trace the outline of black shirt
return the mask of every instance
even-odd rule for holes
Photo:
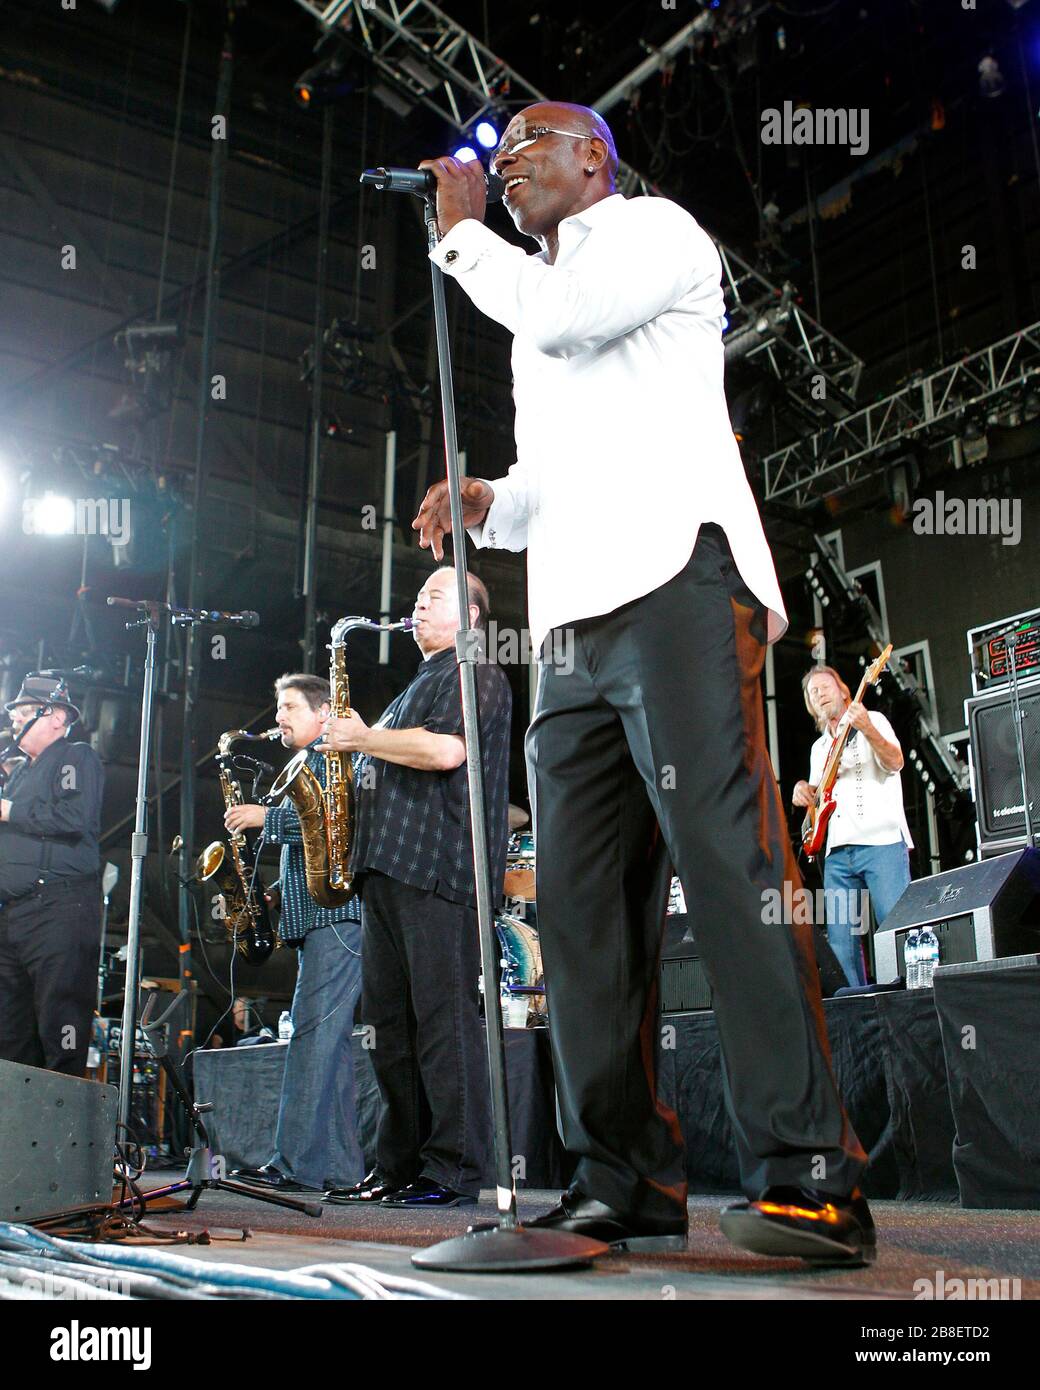
[[[357,822],[351,858],[352,871],[359,875],[371,869],[414,887],[430,890],[451,901],[476,905],[466,764],[447,772],[421,771],[364,754],[355,764]],[[476,665],[478,709],[485,781],[493,902],[499,902],[504,881],[508,828],[508,772],[512,694],[504,671],[492,664]],[[409,686],[388,707],[374,727],[397,729],[423,728],[438,734],[463,734],[461,682],[453,646],[424,661]]]
[[[58,739],[38,756],[14,770],[3,796],[12,802],[9,821],[0,822],[0,903],[26,895],[41,882],[48,883],[100,872],[99,835],[104,774],[99,757],[88,744]]]

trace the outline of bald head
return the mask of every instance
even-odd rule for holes
[[[544,102],[522,109],[510,122],[491,164],[506,182],[504,204],[520,231],[537,239],[554,257],[557,224],[612,194],[619,161],[612,134],[604,119],[591,108],[565,102]]]
[[[572,103],[552,102],[526,108],[518,114],[531,126],[549,125],[582,132],[591,139],[599,140],[606,148],[605,170],[609,175],[612,185],[616,176],[619,162],[613,135],[606,121],[594,109]]]

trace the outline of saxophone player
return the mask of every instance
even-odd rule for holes
[[[307,891],[300,819],[288,796],[277,806],[241,805],[228,808],[224,820],[229,832],[262,828],[265,842],[281,846],[280,886],[282,902],[279,929],[281,942],[298,950],[298,972],[292,1005],[293,1035],[289,1045],[279,1107],[274,1154],[258,1169],[237,1169],[236,1177],[283,1191],[323,1190],[356,1182],[364,1171],[357,1135],[351,1038],[355,1007],[361,988],[360,915],[356,896],[336,908],[321,907]],[[277,702],[276,721],[285,749],[313,750],[331,713],[329,681],[319,676],[299,673],[282,675],[275,683]],[[308,752],[307,765],[324,786],[325,759],[319,752]]]
[[[413,635],[423,659],[415,677],[370,729],[358,715],[330,719],[325,740],[330,748],[362,755],[356,772],[357,821],[350,866],[363,900],[364,1022],[375,1031],[371,1055],[381,1099],[374,1168],[362,1182],[326,1194],[332,1202],[361,1202],[415,1209],[452,1207],[476,1202],[486,1166],[490,1134],[486,1053],[478,1004],[479,952],[460,687],[454,645],[460,623],[454,570],[440,567],[422,586],[413,609]],[[493,663],[476,666],[493,884],[503,884],[506,854],[511,693],[505,673]],[[471,623],[486,627],[489,597],[482,582],[470,574]]]

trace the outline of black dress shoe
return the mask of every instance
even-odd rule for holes
[[[773,1187],[765,1190],[757,1201],[735,1203],[723,1211],[720,1225],[727,1237],[740,1247],[758,1254],[776,1257],[799,1257],[813,1264],[854,1266],[872,1264],[876,1256],[876,1233],[867,1202],[858,1190],[845,1200],[813,1190],[791,1187]]]
[[[524,1223],[525,1228],[574,1232],[606,1243],[612,1250],[636,1253],[676,1251],[685,1251],[687,1247],[688,1222],[682,1217],[668,1218],[650,1218],[624,1213],[571,1188],[562,1194],[559,1204],[543,1216]]]
[[[449,1208],[477,1204],[477,1197],[460,1193],[424,1177],[421,1178],[398,1191],[385,1196],[380,1203],[380,1207],[407,1208],[412,1209]]]
[[[276,1166],[268,1164],[257,1168],[240,1168],[232,1170],[231,1177],[244,1183],[258,1185],[282,1192],[311,1192],[319,1190],[308,1186],[282,1173]]]
[[[336,1204],[374,1203],[379,1202],[385,1197],[395,1194],[407,1185],[404,1182],[393,1178],[375,1168],[359,1182],[346,1188],[332,1188],[325,1192],[323,1200]]]

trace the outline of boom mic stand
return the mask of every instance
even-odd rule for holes
[[[109,597],[108,605],[133,609],[143,615],[125,624],[128,631],[144,626],[147,640],[144,674],[135,820],[131,843],[131,873],[124,1003],[122,1017],[116,1144],[129,1135],[132,1083],[137,1024],[137,998],[140,987],[140,945],[144,871],[148,846],[147,821],[147,790],[156,663],[155,653],[160,613],[169,613],[172,623],[193,623],[216,620],[227,615],[177,608],[156,600],[139,601]],[[150,1193],[153,1198],[190,1188],[194,1194],[188,1207],[193,1207],[204,1188],[219,1187],[314,1215],[321,1215],[321,1208],[274,1194],[260,1194],[240,1184],[226,1182],[220,1165],[214,1161],[205,1127],[199,1116],[204,1108],[195,1104],[165,1052],[158,1049],[158,1030],[156,1026],[148,1039],[176,1094],[186,1108],[197,1137],[184,1182]]]
[[[108,606],[129,607],[144,615],[125,624],[127,631],[143,626],[146,630],[146,656],[143,679],[142,706],[134,830],[131,837],[131,870],[124,1000],[121,1031],[116,1144],[128,1135],[137,1022],[136,1009],[140,978],[140,929],[144,872],[147,853],[147,784],[155,678],[155,653],[160,611],[167,606],[155,601],[137,601],[108,597]]]
[[[497,1224],[472,1228],[464,1235],[437,1244],[413,1255],[412,1262],[420,1268],[472,1272],[518,1271],[584,1265],[608,1251],[605,1244],[574,1233],[524,1228],[518,1221],[512,1166],[503,1024],[492,983],[497,977],[499,954],[494,931],[484,783],[475,666],[486,658],[481,633],[470,626],[464,527],[444,278],[439,267],[431,261],[435,324],[460,623],[455,645],[460,672],[468,789],[473,848],[492,1111],[496,1181],[499,1218]],[[426,193],[424,217],[429,251],[435,250],[438,240],[435,190]]]

